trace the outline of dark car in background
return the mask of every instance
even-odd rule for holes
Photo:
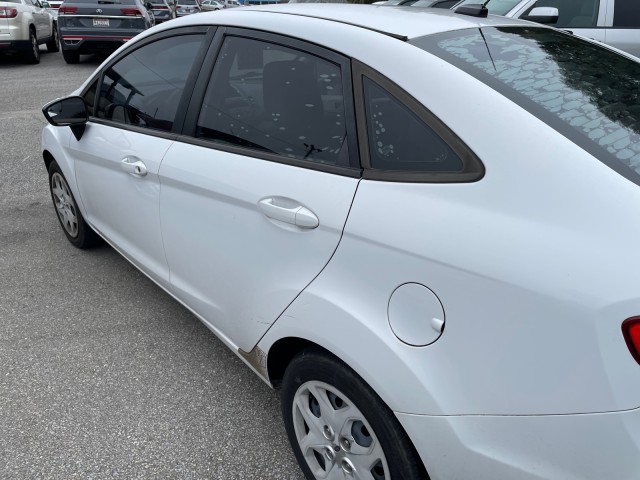
[[[151,8],[152,13],[156,24],[176,18],[175,3],[173,0],[150,0]]]
[[[68,64],[77,64],[81,54],[88,54],[103,51],[112,51],[116,49],[139,33],[152,26],[154,22],[152,15],[140,0],[65,0],[58,12],[58,23],[63,57]]]

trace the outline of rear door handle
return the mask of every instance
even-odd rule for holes
[[[148,172],[146,165],[141,160],[136,157],[130,156],[132,157],[126,157],[122,159],[120,164],[122,169],[126,172],[134,176],[142,177],[146,175]]]
[[[318,217],[311,211],[295,201],[281,197],[270,197],[260,200],[258,204],[259,209],[269,218],[291,224],[306,229],[313,229],[319,226],[319,222]]]

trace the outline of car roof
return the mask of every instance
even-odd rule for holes
[[[345,4],[323,3],[319,4],[307,3],[297,3],[295,4],[283,4],[254,6],[222,12],[216,12],[216,19],[220,21],[215,23],[226,24],[233,23],[232,16],[239,20],[238,15],[259,13],[265,16],[266,21],[270,15],[285,15],[307,17],[326,20],[355,26],[383,33],[401,38],[409,39],[431,34],[484,26],[527,25],[530,23],[499,16],[490,16],[486,18],[473,17],[444,9],[405,7],[392,7],[379,5]],[[190,24],[202,23],[200,19],[191,19]]]

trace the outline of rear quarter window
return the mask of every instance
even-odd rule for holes
[[[531,27],[499,27],[466,30],[428,36],[413,40],[413,44],[430,52],[451,63],[480,80],[531,113],[607,165],[636,184],[640,184],[640,63],[605,48],[552,29]]]

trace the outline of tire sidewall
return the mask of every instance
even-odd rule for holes
[[[30,44],[29,46],[29,50],[26,56],[27,63],[38,64],[40,61],[40,56],[39,47],[36,34],[33,29],[34,28],[29,28],[29,40]]]
[[[84,248],[87,244],[87,238],[86,238],[88,226],[87,226],[81,213],[74,195],[65,177],[57,163],[54,160],[49,167],[49,186],[50,194],[54,208],[56,211],[56,216],[63,231],[70,243],[79,248]],[[52,181],[54,173],[58,173],[62,178],[67,186],[74,204],[78,226],[78,232],[75,237],[70,235],[67,231],[57,210],[55,202],[55,197],[53,193],[53,188]]]
[[[293,423],[293,401],[296,393],[303,384],[313,380],[323,382],[334,387],[345,395],[360,411],[373,430],[383,449],[390,472],[391,480],[423,480],[428,478],[408,437],[392,412],[364,380],[345,364],[335,357],[313,351],[302,353],[291,362],[284,375],[281,393],[282,414],[289,440],[305,477],[309,480],[316,480],[299,446]]]

